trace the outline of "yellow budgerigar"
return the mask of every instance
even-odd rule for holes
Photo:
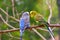
[[[53,35],[53,31],[52,33],[51,29],[49,29],[49,23],[45,21],[43,16],[35,11],[31,11],[30,14],[31,17],[34,18],[36,18],[34,19],[40,23],[39,25],[43,24],[45,27],[46,25],[46,27],[51,35]]]

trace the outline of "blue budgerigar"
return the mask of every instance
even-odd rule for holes
[[[20,24],[19,22],[20,28],[20,40],[22,40],[23,33],[25,29],[30,27],[30,19],[29,12],[24,12],[21,17],[20,20]]]

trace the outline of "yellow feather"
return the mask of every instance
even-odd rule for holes
[[[35,11],[31,11],[30,14],[31,17],[33,17],[38,13]]]

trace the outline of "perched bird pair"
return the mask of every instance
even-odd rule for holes
[[[32,17],[33,18],[41,24],[45,25],[50,33],[53,35],[52,31],[49,29],[49,25],[48,22],[45,21],[42,15],[39,14],[38,15],[36,11],[31,11],[29,15],[29,12],[24,12],[21,17],[20,20],[20,24],[19,22],[20,28],[20,40],[22,40],[22,36],[25,29],[25,28],[29,28],[30,26],[30,17]]]

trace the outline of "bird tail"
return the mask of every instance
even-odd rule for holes
[[[47,28],[50,34],[50,35],[54,37],[54,35],[50,27]]]
[[[49,23],[44,20],[43,20],[39,22],[43,24],[47,27],[48,31],[53,39],[54,40],[55,40],[54,37],[54,35],[50,27]]]
[[[48,30],[51,36],[52,35],[54,38],[54,35],[52,31],[48,22],[44,21],[43,21]]]
[[[50,35],[54,36],[53,32],[52,31],[48,22],[46,22],[46,26],[50,34]]]
[[[22,36],[20,36],[20,40],[22,40]]]
[[[20,40],[22,40],[22,38],[24,30],[20,30]]]
[[[52,40],[56,40],[54,38],[54,35],[50,27],[48,27],[48,30],[52,38]]]
[[[51,29],[49,24],[47,23],[46,25],[49,32],[52,38],[52,40],[56,40],[54,38],[54,35]]]

